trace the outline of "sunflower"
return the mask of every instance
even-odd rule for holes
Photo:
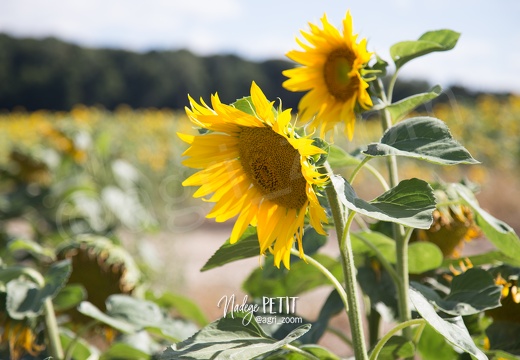
[[[28,321],[26,320],[14,320],[4,314],[0,316],[4,320],[0,323],[3,329],[0,338],[0,344],[8,344],[9,348],[10,359],[14,360],[18,360],[25,354],[29,354],[33,356],[36,356],[44,350],[45,346],[37,342],[37,337]]]
[[[310,224],[320,233],[325,233],[321,223],[327,221],[325,212],[319,203],[314,186],[324,185],[326,179],[313,164],[312,157],[325,152],[312,144],[313,140],[306,137],[299,137],[290,123],[291,117],[290,110],[278,111],[273,107],[274,102],[269,102],[259,87],[253,82],[251,86],[251,97],[247,104],[248,109],[222,104],[217,94],[211,96],[212,109],[202,101],[199,105],[189,96],[191,108],[185,108],[190,120],[198,126],[209,131],[199,136],[179,134],[181,139],[191,145],[183,154],[190,157],[182,162],[190,168],[201,169],[183,182],[183,186],[200,186],[193,197],[201,197],[212,194],[208,201],[216,203],[207,217],[222,223],[238,215],[230,237],[230,243],[235,243],[250,224],[256,226],[261,254],[269,250],[274,254],[274,263],[278,268],[282,261],[286,268],[290,268],[290,251],[296,239],[300,250],[300,257],[304,257],[302,242],[305,214],[309,214]]]
[[[355,110],[357,103],[366,110],[373,105],[367,90],[369,85],[362,77],[364,67],[370,59],[372,54],[366,51],[366,38],[357,43],[357,34],[353,34],[352,19],[348,11],[343,21],[343,29],[342,33],[328,22],[326,15],[321,18],[323,29],[309,22],[311,32],[300,31],[302,35],[311,44],[308,45],[297,39],[298,44],[302,47],[303,51],[293,50],[287,53],[287,57],[303,66],[287,70],[282,73],[289,78],[282,85],[290,91],[310,91],[301,98],[299,105],[299,112],[302,120],[307,120],[315,116],[311,124],[314,128],[321,127],[321,138],[339,122],[346,122],[345,131],[351,141],[353,136],[356,117]]]
[[[133,259],[127,251],[107,238],[101,236],[87,235],[81,235],[69,242],[62,243],[56,250],[57,259],[70,259],[72,264],[72,270],[67,284],[79,284],[85,288],[88,301],[104,312],[106,308],[106,299],[113,294],[131,294],[139,281],[140,272]],[[92,321],[74,308],[66,311],[73,323],[83,323]]]
[[[504,265],[503,265],[495,269],[491,269],[491,272],[494,273],[495,283],[502,286],[501,297],[501,306],[497,308],[491,309],[486,311],[486,314],[491,317],[495,321],[500,321],[520,323],[520,284],[519,280],[520,274],[520,269]]]
[[[420,229],[415,229],[412,234],[411,241],[427,241],[436,244],[442,251],[444,258],[456,259],[460,257],[464,244],[481,236],[481,231],[475,222],[473,211],[468,206],[461,204],[458,196],[450,191],[442,184],[433,184],[435,191],[435,196],[439,203],[452,203],[446,206],[441,206],[433,211],[433,222],[431,226],[428,230]]]

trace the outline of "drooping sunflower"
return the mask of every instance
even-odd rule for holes
[[[320,127],[321,138],[339,122],[345,122],[345,132],[350,140],[353,136],[356,117],[355,110],[357,104],[366,109],[370,108],[373,104],[367,90],[369,85],[362,77],[364,67],[370,59],[372,54],[366,50],[366,39],[356,42],[358,34],[353,34],[353,28],[351,15],[348,11],[343,21],[343,31],[341,32],[329,23],[325,14],[321,19],[323,28],[309,22],[311,32],[300,31],[302,35],[310,44],[306,44],[297,38],[296,40],[304,51],[293,50],[286,53],[289,58],[302,66],[286,70],[282,73],[289,78],[282,85],[290,91],[308,91],[299,102],[299,115],[302,120],[313,119],[311,125],[315,128]]]
[[[256,226],[261,254],[269,250],[274,254],[274,264],[279,267],[282,261],[286,268],[290,268],[290,251],[296,239],[299,245],[300,257],[304,257],[302,242],[305,214],[309,214],[310,224],[320,233],[325,234],[322,223],[327,221],[325,212],[319,203],[315,187],[323,185],[326,179],[313,164],[311,157],[325,152],[312,144],[313,140],[306,137],[299,137],[290,123],[291,117],[290,109],[278,112],[253,81],[251,88],[250,111],[221,103],[217,94],[211,95],[212,108],[202,101],[200,105],[189,96],[191,107],[185,109],[193,124],[210,131],[198,137],[179,133],[181,139],[191,145],[183,154],[190,157],[182,162],[190,168],[201,169],[183,182],[183,186],[200,186],[193,197],[201,197],[213,194],[208,201],[217,203],[207,217],[222,223],[238,215],[229,242],[235,243],[250,224]]]
[[[15,360],[21,359],[23,355],[28,354],[36,356],[45,349],[45,346],[37,342],[37,336],[33,329],[35,324],[31,325],[29,320],[16,320],[12,319],[6,314],[0,313],[0,324],[1,328],[0,332],[0,347],[3,347],[4,344],[8,344],[9,353],[10,359]]]
[[[486,314],[496,321],[520,323],[520,269],[518,268],[506,265],[502,265],[490,270],[495,279],[495,283],[502,286],[501,299],[501,307],[494,308],[486,311]]]
[[[473,212],[468,206],[461,204],[459,196],[448,188],[445,184],[433,184],[435,196],[438,202],[449,204],[445,206],[441,206],[433,211],[433,222],[430,228],[426,230],[422,229],[415,229],[411,237],[410,241],[427,241],[436,244],[442,252],[444,257],[454,259],[459,258],[465,243],[477,238],[482,234],[481,229],[476,224]]]

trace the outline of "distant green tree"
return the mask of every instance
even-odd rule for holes
[[[281,86],[286,77],[281,72],[294,66],[291,62],[284,60],[271,60],[260,62],[251,62],[234,55],[216,55],[204,57],[197,56],[187,50],[167,51],[154,51],[139,53],[115,49],[97,49],[85,48],[52,38],[40,39],[20,39],[0,33],[0,109],[11,110],[18,106],[31,110],[43,109],[56,110],[68,110],[76,104],[99,105],[112,109],[123,103],[135,108],[162,107],[181,109],[188,105],[187,93],[196,99],[202,97],[209,102],[209,95],[218,91],[221,101],[228,103],[249,93],[251,81],[256,81],[270,99],[283,99],[283,108],[292,108],[296,111],[302,93],[289,92]],[[400,81],[396,84],[394,99],[398,100],[415,93],[428,90],[430,86],[426,81],[416,80]],[[466,99],[473,99],[481,93],[454,86],[450,94]],[[438,101],[448,101],[448,97],[440,97]]]

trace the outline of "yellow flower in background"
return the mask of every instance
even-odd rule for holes
[[[366,51],[366,38],[357,43],[357,35],[353,33],[352,19],[349,11],[343,21],[343,29],[342,33],[328,22],[325,14],[321,20],[323,28],[310,23],[311,33],[300,31],[310,46],[296,39],[304,51],[292,50],[286,54],[289,58],[302,65],[293,69],[285,70],[283,74],[290,78],[283,83],[284,87],[291,91],[308,91],[299,102],[299,115],[304,121],[314,117],[311,124],[314,128],[321,127],[321,138],[338,123],[345,122],[345,132],[352,141],[356,117],[355,110],[357,103],[366,110],[373,105],[367,90],[369,85],[362,77],[362,70],[370,59],[372,54]]]
[[[44,350],[45,346],[37,342],[37,337],[28,322],[23,320],[15,320],[4,315],[1,325],[3,329],[0,339],[0,344],[8,344],[10,357],[13,360],[19,360],[23,355],[28,354],[36,356]]]
[[[439,210],[437,208],[433,213],[433,222],[429,230],[419,229],[415,229],[411,241],[415,240],[432,242],[440,248],[445,258],[459,258],[465,243],[477,238],[481,235],[481,230],[475,223],[473,214],[467,206],[463,205],[459,205]]]
[[[486,314],[491,317],[495,321],[502,321],[520,323],[520,286],[518,277],[518,273],[509,275],[504,274],[504,277],[499,273],[495,275],[495,283],[502,286],[502,290],[500,302],[501,302],[501,306],[497,308],[491,309],[486,311]]]
[[[193,123],[211,132],[198,136],[179,134],[180,138],[191,145],[184,153],[189,158],[183,161],[184,165],[201,170],[184,181],[183,186],[200,186],[193,197],[201,197],[212,194],[208,201],[217,203],[207,217],[222,223],[238,215],[230,239],[230,243],[235,243],[250,225],[257,226],[261,255],[269,249],[274,255],[274,264],[279,267],[282,261],[286,268],[290,268],[290,251],[296,239],[299,245],[300,257],[304,257],[302,242],[305,214],[309,213],[310,223],[319,233],[325,233],[321,223],[327,221],[325,212],[318,201],[313,185],[322,185],[326,180],[317,170],[309,158],[325,152],[314,145],[312,139],[298,137],[289,123],[291,119],[290,109],[279,113],[273,107],[274,102],[269,102],[259,87],[253,82],[251,88],[251,98],[254,115],[229,105],[222,104],[216,94],[211,97],[212,109],[202,101],[200,105],[190,97],[191,109],[187,108],[186,112]]]
[[[438,206],[433,212],[433,221],[429,229],[415,229],[412,234],[410,241],[426,241],[436,244],[442,252],[444,258],[456,259],[460,257],[465,244],[481,236],[482,234],[481,230],[476,223],[473,211],[467,206],[461,203],[462,201],[457,193],[452,190],[447,184],[441,183],[433,183],[434,193],[437,200]]]

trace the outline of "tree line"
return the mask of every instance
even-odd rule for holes
[[[286,78],[281,74],[283,70],[291,68],[293,64],[286,60],[249,61],[233,55],[198,56],[186,50],[164,51],[152,51],[140,53],[117,49],[99,49],[87,48],[61,41],[55,38],[33,39],[16,38],[0,33],[0,110],[12,110],[20,106],[30,111],[40,109],[57,110],[68,110],[76,104],[99,105],[111,110],[124,103],[136,109],[149,107],[181,109],[188,105],[187,93],[196,99],[202,96],[207,101],[210,93],[218,92],[222,101],[228,103],[249,93],[251,81],[256,81],[270,99],[282,98],[284,108],[296,108],[302,93],[287,92],[281,85]],[[399,99],[418,91],[426,91],[430,86],[427,81],[402,81],[396,85],[394,99]],[[465,88],[454,88],[458,94],[471,97],[476,95]]]

